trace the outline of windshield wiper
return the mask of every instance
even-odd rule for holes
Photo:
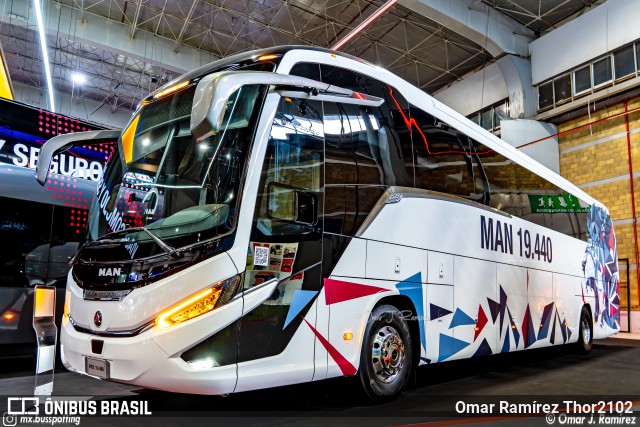
[[[162,248],[165,252],[171,256],[174,256],[177,252],[177,250],[162,239],[154,234],[145,227],[143,226],[144,227],[140,227],[141,230],[145,232],[153,239],[156,244]]]
[[[107,243],[111,243],[115,242],[112,237],[122,234],[127,234],[138,231],[142,231],[149,235],[154,242],[164,251],[172,257],[176,255],[179,251],[172,246],[167,243],[162,239],[154,234],[144,226],[142,227],[135,227],[113,232],[106,234],[97,240],[92,242],[86,243],[85,247],[95,246],[99,246]]]

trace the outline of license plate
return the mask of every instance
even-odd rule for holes
[[[109,374],[108,370],[109,366],[108,362],[106,360],[90,358],[86,358],[86,373],[103,379],[107,379]]]

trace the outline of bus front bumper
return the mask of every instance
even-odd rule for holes
[[[153,389],[182,393],[216,395],[234,392],[237,378],[236,364],[203,369],[199,369],[182,360],[179,354],[170,356],[159,346],[150,329],[134,337],[104,337],[76,331],[67,318],[63,319],[61,333],[61,358],[65,367],[72,371],[100,378],[87,372],[87,361],[106,367],[103,379]],[[92,351],[92,340],[103,341],[102,351],[98,354]],[[172,331],[173,335],[180,331]],[[166,335],[164,339],[171,339]]]

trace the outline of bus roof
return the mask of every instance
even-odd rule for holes
[[[222,58],[214,62],[208,63],[177,77],[160,87],[150,94],[147,98],[151,97],[157,93],[162,91],[183,81],[195,79],[201,77],[221,68],[224,68],[234,64],[257,59],[262,56],[270,54],[278,55],[280,57],[292,50],[302,50],[326,53],[336,55],[373,66],[373,65],[361,59],[351,55],[329,49],[318,47],[298,45],[292,45],[290,46],[280,46],[249,51]]]
[[[337,66],[348,64],[348,68],[382,80],[398,88],[409,102],[426,110],[438,118],[447,122],[452,126],[474,138],[483,144],[501,154],[589,204],[595,203],[604,206],[575,185],[530,157],[434,98],[430,95],[398,76],[383,68],[351,55],[320,47],[291,45],[268,48],[240,53],[203,65],[174,79],[151,93],[149,97],[182,81],[195,79],[208,74],[218,69],[225,68],[234,64],[257,59],[263,55],[272,54],[279,55],[279,62],[289,53],[312,53],[315,58],[311,59],[301,57],[299,62],[307,62],[328,63],[326,57],[337,59]]]

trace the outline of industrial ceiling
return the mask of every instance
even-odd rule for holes
[[[172,77],[172,71],[158,62],[126,56],[120,50],[93,46],[75,37],[76,26],[89,18],[124,24],[132,41],[144,33],[154,35],[147,47],[150,53],[162,48],[156,40],[170,41],[173,47],[168,56],[186,46],[210,53],[215,58],[253,49],[290,44],[330,47],[385,3],[379,0],[179,0],[62,0],[45,3],[44,17],[53,16],[56,9],[67,8],[75,15],[75,23],[49,32],[46,38],[51,64],[53,85],[56,91],[72,95],[73,99],[91,99],[111,108],[132,109],[145,95]],[[427,91],[434,92],[460,79],[466,74],[491,62],[495,59],[479,44],[430,19],[396,3],[363,31],[343,46],[341,50],[385,67]],[[27,25],[28,17],[12,15],[14,0],[4,0],[3,14],[13,19],[0,21],[0,41],[13,82],[40,88],[46,88],[45,76],[37,29],[34,25]],[[575,16],[602,0],[572,0],[556,1],[530,0],[477,0],[468,2],[471,8],[487,5],[537,33],[548,31],[560,22]],[[72,78],[73,73],[79,73],[87,78],[83,84],[75,84]],[[34,13],[32,6],[27,13]]]

